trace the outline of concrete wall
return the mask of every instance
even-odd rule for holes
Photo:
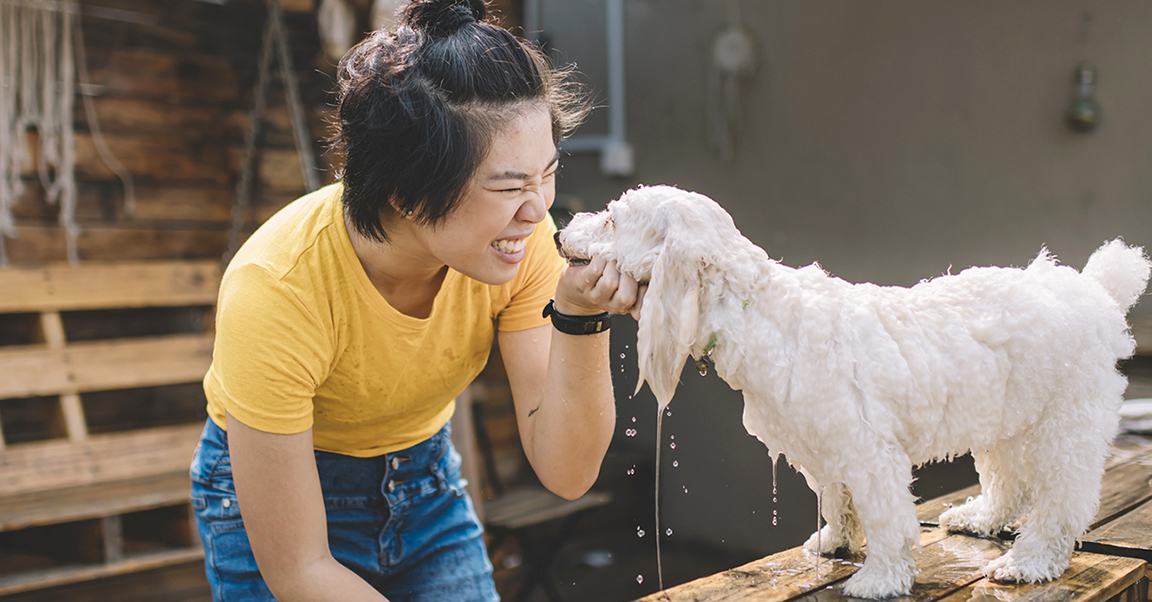
[[[790,266],[817,262],[844,279],[902,285],[972,265],[1023,265],[1045,244],[1064,262],[1079,267],[1103,240],[1117,236],[1147,246],[1152,240],[1152,6],[1144,1],[1035,0],[1008,2],[742,0],[741,22],[755,40],[758,68],[739,95],[744,112],[732,162],[725,161],[707,144],[708,78],[711,42],[726,22],[729,4],[718,0],[626,0],[628,138],[636,150],[636,174],[627,180],[601,177],[595,155],[566,157],[558,189],[563,197],[593,211],[635,183],[678,185],[710,195],[728,209],[745,235]],[[677,434],[681,476],[665,478],[663,515],[678,536],[762,553],[793,544],[814,526],[814,508],[794,475],[789,475],[787,521],[796,531],[771,530],[770,464],[762,448],[739,425],[740,398],[712,375],[703,380],[687,371],[665,431]],[[542,31],[560,58],[575,62],[604,99],[603,0],[542,0]],[[1097,66],[1103,123],[1090,134],[1073,133],[1062,120],[1073,93],[1073,70],[1085,59]],[[648,395],[625,400],[635,381],[635,359],[630,355],[621,364],[621,432],[634,414],[647,426],[636,438],[619,435],[617,445],[651,452],[654,408]],[[601,110],[579,133],[603,133],[607,121]],[[615,345],[634,345],[634,333],[619,327]],[[692,493],[672,496],[686,484]]]

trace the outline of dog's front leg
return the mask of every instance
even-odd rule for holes
[[[857,514],[867,539],[866,559],[863,567],[843,585],[843,591],[847,596],[865,598],[882,598],[909,594],[916,572],[913,551],[919,540],[919,524],[916,517],[914,499],[909,489],[912,480],[911,463],[904,452],[890,449],[878,452],[874,461],[864,464],[846,479]]]

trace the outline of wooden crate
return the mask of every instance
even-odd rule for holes
[[[194,560],[203,556],[189,503],[189,464],[205,418],[199,383],[212,359],[212,315],[222,271],[217,261],[164,261],[0,270],[0,449],[0,596]]]

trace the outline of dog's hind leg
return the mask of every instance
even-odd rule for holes
[[[984,568],[985,575],[997,581],[1020,582],[1034,582],[1057,578],[1067,567],[1076,541],[1087,529],[1098,508],[1103,468],[1115,422],[1113,415],[1062,416],[1032,430],[1027,437],[1023,462],[1030,472],[1034,503],[1020,530],[1011,550]]]
[[[831,556],[841,549],[851,553],[859,552],[863,543],[864,535],[848,488],[843,483],[835,483],[825,486],[821,495],[819,488],[806,473],[811,488],[818,493],[821,504],[820,512],[827,524],[819,532],[812,535],[803,546],[806,551]]]
[[[867,556],[863,567],[843,585],[843,592],[849,597],[880,598],[909,594],[916,571],[913,550],[919,542],[919,525],[915,511],[914,498],[909,489],[912,479],[912,466],[908,456],[899,450],[890,447],[876,452],[875,461],[863,465],[871,469],[847,475],[846,484],[867,540]]]
[[[996,534],[1019,519],[1027,509],[1030,502],[1029,487],[1029,476],[1021,470],[1020,464],[1024,454],[1022,437],[1001,440],[988,450],[973,452],[976,468],[980,478],[982,494],[964,504],[948,510],[940,515],[940,526],[949,531],[987,537]]]

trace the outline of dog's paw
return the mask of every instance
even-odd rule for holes
[[[807,552],[813,554],[820,554],[826,556],[835,556],[838,549],[848,549],[848,543],[839,532],[834,533],[829,526],[824,526],[819,532],[813,533],[805,543],[803,549]]]
[[[1062,568],[1058,562],[1038,557],[1018,558],[1012,549],[1005,554],[990,563],[981,571],[986,577],[996,582],[1009,583],[1032,583],[1049,580],[1059,577],[1067,566],[1067,562]]]
[[[905,595],[909,594],[914,578],[914,574],[888,570],[877,570],[866,565],[848,579],[842,587],[843,593],[847,596],[857,598],[879,599]]]
[[[951,508],[942,513],[939,518],[939,525],[948,532],[970,534],[980,536],[987,536],[998,531],[1002,525],[995,525],[986,511],[983,498],[978,496],[962,505]]]

